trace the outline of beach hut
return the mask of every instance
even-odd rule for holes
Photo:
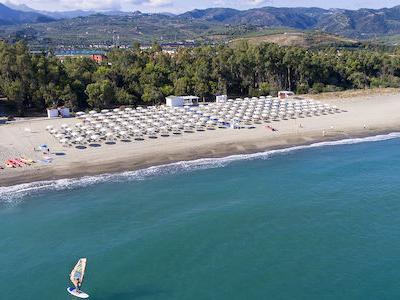
[[[169,107],[183,107],[184,105],[184,99],[180,97],[174,96],[169,96],[167,97],[166,98],[166,105]]]

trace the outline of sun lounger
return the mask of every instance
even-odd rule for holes
[[[19,159],[24,163],[30,165],[36,162],[34,160],[22,157]]]

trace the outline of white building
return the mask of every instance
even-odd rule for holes
[[[169,96],[167,97],[166,98],[166,105],[170,107],[177,107],[190,106],[194,106],[198,105],[199,99],[199,97],[195,96]]]
[[[184,105],[187,106],[197,106],[199,103],[199,97],[195,96],[182,96],[182,97],[184,100]]]
[[[227,95],[217,95],[216,98],[216,102],[219,103],[225,103],[228,99]]]
[[[166,98],[166,105],[170,107],[183,107],[184,105],[184,99],[181,97],[173,96],[169,96],[167,97]]]

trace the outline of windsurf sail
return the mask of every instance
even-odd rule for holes
[[[70,279],[76,288],[80,288],[78,286],[78,281],[80,284],[80,286],[83,282],[83,280],[85,272],[87,260],[86,258],[80,258],[77,263],[73,269],[70,274]]]

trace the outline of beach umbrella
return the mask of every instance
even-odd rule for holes
[[[79,143],[83,141],[84,139],[84,137],[80,136],[76,138],[75,141]]]

